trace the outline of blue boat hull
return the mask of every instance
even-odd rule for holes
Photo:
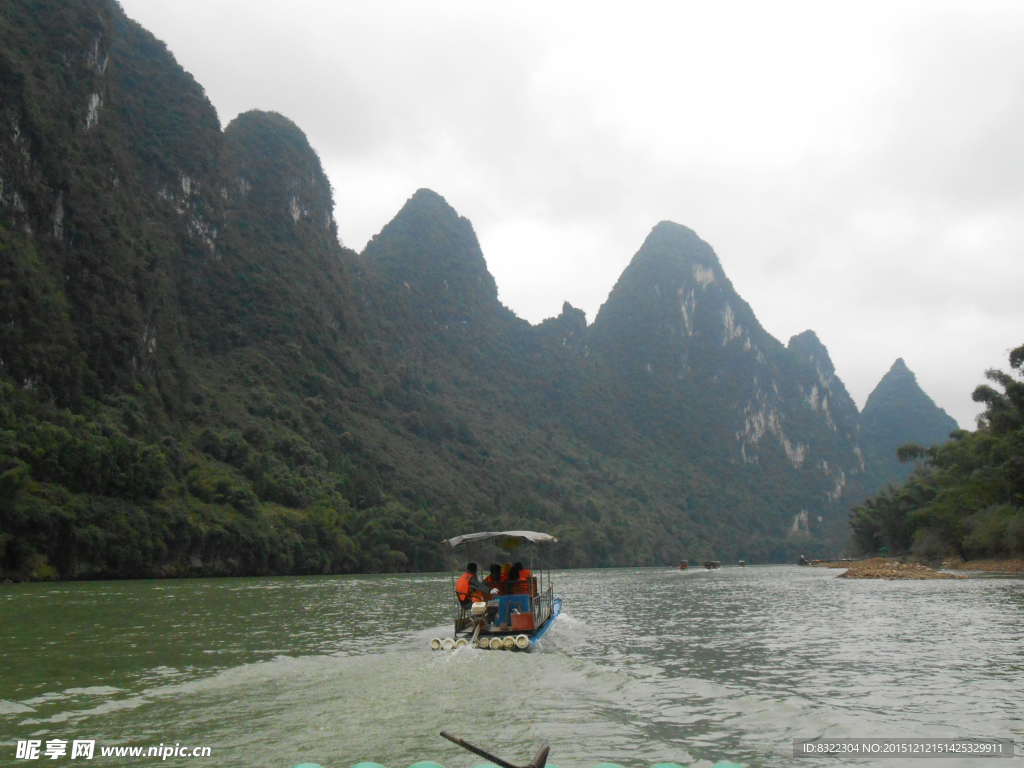
[[[556,595],[552,602],[552,611],[551,615],[535,632],[530,638],[530,648],[534,647],[550,628],[559,615],[562,605],[562,601],[561,597]]]

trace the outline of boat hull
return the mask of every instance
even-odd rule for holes
[[[562,605],[562,601],[561,597],[556,595],[552,603],[552,612],[548,619],[539,627],[535,631],[532,636],[528,635],[531,649],[536,645],[558,617],[560,613]]]
[[[551,601],[551,611],[548,617],[537,627],[529,630],[515,629],[500,630],[491,625],[480,636],[483,641],[495,638],[515,637],[525,635],[529,640],[529,646],[521,650],[531,651],[539,641],[545,635],[559,615],[562,607],[562,598],[555,594]],[[473,631],[469,626],[455,632],[455,639],[472,637]]]

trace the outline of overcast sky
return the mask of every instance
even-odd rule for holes
[[[299,124],[319,154],[334,189],[341,240],[359,252],[418,187],[432,188],[472,221],[505,305],[533,323],[558,313],[565,299],[593,316],[653,225],[666,218],[692,228],[715,248],[727,273],[767,330],[782,341],[809,328],[817,332],[859,407],[896,358],[902,356],[934,400],[968,429],[979,409],[969,398],[987,367],[1006,367],[1007,352],[1024,338],[1024,2],[900,3],[577,2],[253,0],[120,0],[127,13],[167,43],[179,62],[204,86],[224,124],[246,109],[276,110]]]

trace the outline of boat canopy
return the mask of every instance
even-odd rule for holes
[[[500,539],[499,546],[507,550],[515,549],[525,541],[537,543],[544,542],[558,542],[555,537],[545,533],[519,530],[515,531],[481,532],[462,535],[446,540],[447,544],[453,548],[466,543],[488,539]]]

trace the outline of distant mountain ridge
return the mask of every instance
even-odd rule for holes
[[[905,480],[912,470],[912,465],[902,465],[892,460],[897,448],[906,444],[919,444],[927,447],[945,442],[953,431],[959,430],[959,425],[924,392],[902,358],[898,358],[869,396],[860,417],[858,439],[863,448],[867,465],[867,487],[878,488],[890,483],[897,484]]]
[[[889,373],[860,415],[818,338],[809,330],[784,345],[767,333],[733,287],[713,249],[688,228],[666,221],[654,226],[592,322],[566,302],[560,314],[533,327],[502,304],[471,224],[434,191],[419,189],[360,255],[338,244],[330,185],[302,130],[280,114],[256,111],[241,114],[221,130],[214,108],[164,47],[108,0],[13,1],[0,13],[0,327],[0,575],[18,579],[419,570],[443,566],[437,542],[453,533],[502,527],[547,529],[559,538],[553,561],[570,566],[658,565],[686,558],[781,562],[801,553],[838,554],[845,542],[848,503],[897,475],[892,443],[942,440],[946,416],[899,371]]]

